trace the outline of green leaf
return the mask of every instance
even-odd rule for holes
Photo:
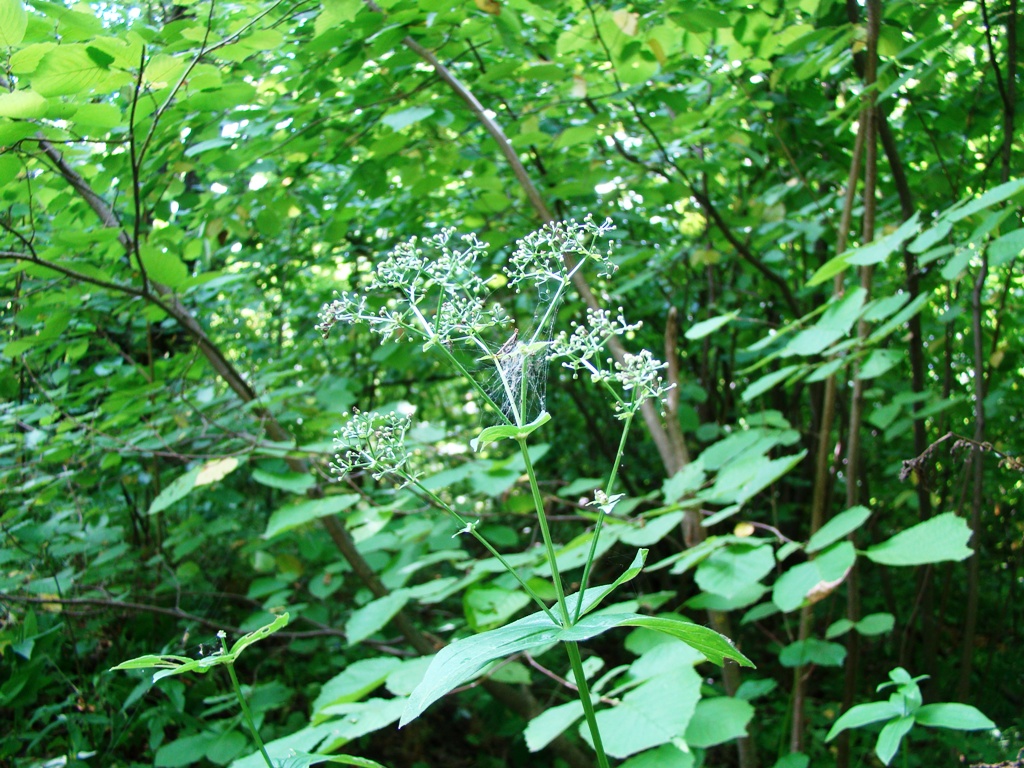
[[[397,670],[403,667],[402,660],[391,657],[379,657],[360,660],[348,665],[343,671],[324,683],[312,707],[314,723],[320,723],[324,718],[323,711],[330,706],[358,701],[379,687]]]
[[[0,45],[10,48],[19,45],[24,38],[27,26],[27,17],[25,9],[21,0],[0,0]]]
[[[1004,183],[984,193],[979,197],[969,201],[959,203],[944,214],[944,218],[955,222],[993,206],[1015,195],[1024,189],[1024,178],[1018,178]]]
[[[648,553],[648,549],[640,549],[635,556],[631,564],[612,584],[587,588],[583,596],[583,607],[579,615],[583,616],[597,608],[606,597],[622,584],[632,580],[642,571]],[[571,616],[575,611],[577,602],[580,598],[579,593],[567,597],[566,603]]]
[[[899,566],[911,566],[948,561],[961,561],[971,556],[974,551],[967,545],[972,533],[966,521],[949,511],[916,525],[894,536],[886,541],[871,547],[864,553],[867,558],[882,565]]]
[[[893,614],[881,612],[868,615],[860,620],[854,625],[857,632],[864,636],[873,636],[883,634],[892,631],[895,624],[895,619]]]
[[[274,511],[271,515],[262,538],[269,539],[323,517],[337,514],[355,505],[361,498],[356,494],[341,494],[285,506]]]
[[[774,763],[773,768],[808,768],[810,761],[809,756],[803,753],[795,752],[784,756]]]
[[[773,586],[773,602],[784,612],[790,612],[801,606],[805,599],[822,595],[841,583],[855,562],[856,552],[852,544],[846,541],[841,541],[830,546],[814,559],[790,568],[779,577]]]
[[[687,330],[684,335],[688,340],[697,340],[713,333],[723,326],[735,319],[739,314],[738,310],[712,318],[696,323]]]
[[[474,585],[463,594],[463,609],[470,628],[477,632],[492,629],[503,624],[532,601],[523,591],[511,590],[491,585]]]
[[[782,355],[796,355],[807,356],[821,353],[837,341],[847,335],[860,314],[867,296],[867,290],[859,287],[848,292],[839,299],[833,299],[817,322],[812,326],[796,334],[782,350]]]
[[[545,747],[584,715],[583,704],[578,700],[572,700],[563,704],[551,707],[532,719],[527,725],[524,731],[524,735],[529,751],[536,752]]]
[[[702,654],[710,661],[721,667],[727,658],[732,659],[742,666],[755,667],[753,663],[735,647],[729,639],[709,628],[672,618],[640,616],[636,614],[618,619],[616,626],[630,626],[643,627],[661,632],[681,640]]]
[[[698,704],[685,733],[685,741],[691,747],[706,748],[744,737],[747,733],[747,726],[754,714],[754,707],[746,700],[725,696],[702,699]]]
[[[618,705],[597,711],[597,721],[606,752],[613,757],[624,758],[683,736],[700,697],[700,678],[692,667],[673,667],[625,694]],[[590,743],[589,729],[581,725],[581,735]]]
[[[741,396],[743,401],[747,403],[764,393],[774,388],[782,382],[798,371],[805,372],[805,367],[798,365],[790,365],[768,374],[761,377],[746,387]]]
[[[204,732],[177,739],[161,746],[157,751],[153,763],[156,768],[178,768],[196,763],[202,759],[206,750],[217,740],[218,734],[211,732]]]
[[[874,723],[899,717],[901,713],[890,701],[881,701],[855,705],[840,716],[833,725],[826,736],[826,742],[830,741],[843,731],[849,729],[856,729]]]
[[[159,513],[186,496],[194,489],[198,476],[202,470],[202,466],[198,466],[176,479],[163,489],[151,503],[147,514],[152,515]]]
[[[91,61],[104,70],[109,70],[111,64],[115,61],[115,57],[103,50],[94,46],[86,46],[86,52]]]
[[[489,427],[482,430],[479,436],[471,441],[471,447],[478,452],[489,443],[504,439],[521,439],[526,437],[541,426],[547,423],[551,418],[547,412],[543,412],[533,421],[521,427],[514,425],[501,425]]]
[[[188,269],[179,256],[171,251],[148,245],[142,245],[140,249],[141,260],[147,276],[151,280],[173,289],[184,285],[189,278]]]
[[[280,630],[288,624],[290,615],[286,612],[276,618],[270,623],[261,627],[256,630],[245,635],[238,639],[232,646],[229,652],[230,656],[237,658],[245,648],[253,644]]]
[[[297,494],[303,494],[315,485],[316,481],[311,474],[302,472],[289,472],[281,474],[255,469],[251,475],[252,479],[260,484]]]
[[[275,762],[276,768],[303,768],[324,763],[331,763],[355,766],[362,768],[384,768],[386,767],[371,759],[348,755],[326,755],[302,752],[297,752]]]
[[[113,79],[114,73],[94,60],[85,45],[72,43],[60,45],[44,54],[31,77],[31,83],[34,90],[46,97],[86,94],[104,85],[112,86],[128,78],[127,72],[120,79]]]
[[[1005,233],[990,244],[988,248],[988,252],[991,266],[1000,266],[1009,262],[1018,257],[1024,250],[1024,227]]]
[[[672,744],[665,744],[654,749],[641,753],[621,764],[620,768],[693,768],[695,762],[693,754],[688,751],[684,751],[679,747]]]
[[[410,598],[409,592],[403,590],[398,590],[376,599],[366,605],[351,612],[345,624],[346,641],[349,646],[356,645],[377,632],[383,627],[403,608]]]
[[[807,553],[814,553],[832,544],[863,525],[870,516],[871,511],[864,506],[855,506],[840,513],[823,525],[809,540],[806,549]]]
[[[0,93],[0,117],[19,119],[35,119],[45,117],[49,109],[49,105],[46,99],[38,93],[30,89],[26,89],[7,93]]]
[[[780,663],[785,667],[793,668],[809,664],[814,664],[819,666],[838,667],[842,666],[846,656],[846,648],[842,645],[813,638],[798,640],[785,647],[779,654]]]
[[[430,116],[434,113],[434,109],[430,107],[410,107],[399,112],[386,115],[379,121],[397,131],[401,130]]]
[[[423,679],[410,696],[399,724],[400,728],[415,719],[429,706],[447,693],[469,681],[482,672],[489,663],[497,659],[548,645],[557,640],[559,627],[552,622],[544,612],[538,612],[498,629],[454,641],[435,655]]]
[[[875,751],[877,756],[885,765],[889,765],[900,747],[903,738],[913,727],[915,722],[913,716],[905,716],[891,721],[884,726],[877,740]]]
[[[997,725],[974,706],[958,703],[937,703],[922,706],[914,714],[914,718],[917,723],[925,726],[966,731],[995,729]]]
[[[771,547],[762,541],[756,543],[746,544],[733,544],[715,551],[697,567],[694,580],[702,590],[730,598],[759,581],[773,569],[775,562]]]

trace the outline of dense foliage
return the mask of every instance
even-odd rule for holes
[[[1010,761],[1024,744],[1024,663],[1019,652],[1024,558],[1019,435],[1024,365],[1023,198],[1017,1],[691,0],[676,2],[361,0],[189,0],[175,4],[0,0],[0,431],[0,765],[264,765],[244,722],[250,719],[280,765],[313,764],[300,753],[347,754],[390,766],[597,765],[574,681],[586,674],[607,754],[630,767],[852,765],[903,758],[905,766]],[[386,257],[451,230],[486,243],[463,275],[494,307],[478,351],[392,327],[383,338],[351,311],[324,340],[324,306],[374,287]],[[516,423],[487,370],[519,350],[545,358],[553,339],[620,307],[623,317],[597,361],[610,371],[648,349],[673,389],[642,407],[622,448],[622,414],[586,367],[523,364],[533,433],[479,441],[482,428]],[[575,271],[559,304],[542,283],[511,285],[502,270],[542,224],[587,218],[614,225],[593,242],[615,269]],[[410,471],[427,491],[352,462],[333,434],[368,411],[411,417],[403,430]],[[581,585],[618,585],[584,633],[517,640],[499,655],[487,643],[522,628],[530,596],[558,605]],[[483,648],[480,664],[421,707],[430,656],[460,640]],[[676,640],[688,619],[728,636],[757,669],[740,669],[717,644]],[[514,571],[442,510],[457,510]],[[551,646],[580,642],[581,666]],[[157,664],[176,672],[155,680],[137,667]],[[367,311],[395,311],[393,300],[376,296]]]

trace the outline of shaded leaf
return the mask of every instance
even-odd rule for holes
[[[971,556],[974,551],[967,545],[972,533],[966,521],[949,511],[918,524],[894,536],[886,541],[871,547],[864,553],[867,558],[879,564],[894,566],[912,566],[947,561],[961,561]]]

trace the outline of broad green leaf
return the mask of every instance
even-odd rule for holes
[[[365,701],[344,703],[328,706],[321,713],[332,718],[329,722],[333,726],[330,736],[320,747],[326,751],[331,751],[353,740],[391,725],[398,720],[406,703],[400,698],[373,698]]]
[[[868,294],[864,288],[859,287],[847,292],[841,299],[832,301],[817,322],[811,327],[799,332],[782,350],[782,355],[796,355],[807,356],[821,353],[837,341],[847,335],[860,314]]]
[[[625,694],[618,705],[597,711],[597,720],[606,752],[613,757],[624,758],[683,736],[690,721],[700,696],[700,677],[692,667],[673,667]],[[580,733],[590,743],[589,729],[582,725]]]
[[[170,484],[153,500],[148,511],[149,515],[157,514],[189,494],[196,488],[217,482],[232,471],[238,466],[238,460],[232,457],[223,459],[211,460],[193,469],[176,479]]]
[[[179,256],[169,250],[163,250],[153,246],[145,245],[140,248],[142,263],[148,279],[173,289],[184,285],[189,278],[188,269]]]
[[[143,77],[144,82],[152,88],[157,90],[175,84],[185,71],[186,61],[176,56],[160,54],[155,56],[147,62]]]
[[[488,664],[494,660],[548,645],[557,640],[559,627],[552,622],[544,612],[538,612],[503,627],[473,636],[456,640],[441,650],[433,659],[422,681],[410,696],[399,724],[400,728],[416,718],[431,704],[455,688],[471,680],[484,670]]]
[[[696,323],[687,330],[684,335],[688,340],[697,340],[713,333],[723,326],[735,319],[739,314],[738,310],[712,318]]]
[[[275,618],[272,622],[257,629],[239,638],[232,646],[229,652],[229,655],[236,658],[249,646],[257,642],[278,631],[287,625],[289,621],[289,614],[286,612]]]
[[[463,608],[468,624],[473,631],[478,632],[492,629],[505,623],[513,616],[531,602],[531,598],[522,590],[511,590],[491,585],[474,585],[463,594]]]
[[[799,365],[790,365],[779,369],[761,377],[746,387],[741,396],[743,401],[746,403],[765,393],[774,388],[782,382],[799,371],[805,371],[804,367]]]
[[[550,414],[544,412],[531,422],[521,427],[514,425],[502,425],[489,427],[482,430],[479,436],[471,441],[471,447],[478,452],[489,443],[504,439],[521,439],[526,437],[541,426],[551,420]]]
[[[617,528],[619,541],[630,546],[645,547],[653,546],[676,530],[683,520],[686,513],[680,511],[664,514],[653,518],[637,520],[641,524],[634,526],[621,526]]]
[[[695,761],[692,753],[672,744],[666,744],[639,754],[621,764],[620,768],[693,768]]]
[[[759,581],[773,569],[775,562],[771,547],[763,541],[747,544],[733,544],[715,551],[697,567],[694,580],[701,589],[729,598]]]
[[[32,89],[26,89],[5,93],[0,93],[0,117],[20,119],[38,119],[46,116],[49,108],[48,101],[41,95]]]
[[[673,504],[687,495],[699,490],[703,484],[706,476],[701,461],[695,461],[688,464],[674,475],[663,482],[662,490],[666,504]]]
[[[833,725],[826,736],[826,742],[830,741],[843,731],[849,729],[856,729],[874,723],[899,717],[901,713],[890,701],[881,701],[855,705],[840,716]]]
[[[754,714],[754,708],[747,700],[725,696],[700,699],[685,732],[685,740],[689,747],[706,748],[731,741],[747,734],[747,726]]]
[[[863,525],[870,516],[871,511],[864,506],[855,506],[840,513],[823,525],[809,540],[806,549],[807,553],[814,553],[832,544]]]
[[[330,763],[357,766],[357,768],[387,768],[381,764],[371,759],[349,755],[329,755],[301,752],[295,752],[284,758],[275,762],[275,768],[306,768],[324,763]]]
[[[280,507],[271,514],[263,538],[268,539],[309,523],[320,518],[337,514],[355,505],[361,498],[356,494],[342,494]]]
[[[774,763],[773,768],[808,768],[810,761],[809,756],[803,753],[795,752],[784,756]]]
[[[854,250],[849,256],[847,260],[849,264],[861,266],[878,264],[886,259],[908,239],[916,234],[920,229],[920,212],[916,212],[892,233],[866,246]]]
[[[85,45],[70,43],[53,48],[44,54],[30,79],[33,89],[44,97],[86,94],[102,86],[115,87],[131,78],[127,73],[116,73],[96,62],[90,54]]]
[[[884,765],[889,765],[900,747],[903,738],[913,727],[915,722],[913,716],[905,716],[889,722],[883,727],[876,743],[875,753]]]
[[[864,636],[873,636],[883,634],[892,631],[895,624],[895,619],[893,614],[881,612],[868,615],[856,622],[855,628],[858,633]]]
[[[180,738],[163,745],[157,750],[153,764],[156,768],[178,768],[196,763],[200,760],[206,751],[218,739],[218,734],[209,731]]]
[[[314,29],[314,37],[317,37],[342,25],[353,21],[358,13],[366,5],[359,0],[323,0],[322,9],[315,22]]]
[[[842,645],[813,638],[798,640],[785,647],[779,654],[779,659],[782,666],[791,668],[811,664],[820,666],[835,667],[842,666],[846,656],[846,648]]]
[[[227,730],[220,733],[214,742],[207,747],[205,754],[206,759],[218,765],[225,765],[248,749],[251,741],[242,733],[236,730]]]
[[[863,380],[870,380],[882,375],[898,365],[906,361],[906,356],[904,352],[890,349],[877,349],[872,351],[861,365],[857,375]]]
[[[22,0],[0,0],[0,45],[9,48],[19,45],[23,40],[27,26],[27,15]]]
[[[350,646],[356,645],[377,632],[383,627],[403,608],[411,597],[406,590],[397,590],[379,598],[375,599],[366,605],[351,612],[345,623],[346,643]]]
[[[630,626],[643,627],[667,634],[680,640],[701,653],[710,661],[719,666],[723,665],[726,658],[732,659],[742,666],[754,667],[753,663],[735,647],[729,639],[707,627],[671,618],[644,616],[634,614],[619,618],[616,626]]]
[[[429,117],[434,113],[434,109],[430,107],[410,107],[399,112],[386,115],[379,121],[397,131],[399,131],[406,127]]]
[[[883,565],[898,566],[911,566],[948,561],[961,561],[971,556],[974,551],[967,545],[972,533],[966,521],[949,511],[916,525],[875,546],[870,547],[864,554],[868,559]]]
[[[773,587],[772,601],[784,612],[790,612],[801,606],[805,599],[814,599],[827,593],[836,587],[846,576],[856,559],[856,552],[851,542],[841,541],[830,546],[813,559],[790,568],[777,579]]]
[[[538,751],[546,746],[581,718],[584,714],[583,705],[579,700],[572,700],[563,704],[551,707],[532,719],[527,725],[523,733],[529,751],[534,752]]]
[[[935,225],[927,229],[920,234],[908,245],[908,249],[913,253],[918,254],[924,253],[946,237],[952,229],[953,223],[947,219],[940,219]]]
[[[161,491],[151,503],[147,514],[152,515],[159,513],[186,496],[194,489],[196,480],[203,468],[201,464],[174,480]]]
[[[303,494],[317,483],[311,474],[296,472],[274,473],[260,469],[254,469],[251,474],[253,480],[263,485],[296,494]]]
[[[298,754],[314,750],[330,736],[334,728],[333,720],[317,725],[307,726],[287,736],[265,743],[266,751],[274,761],[283,765],[287,759]],[[262,755],[257,751],[252,754],[231,764],[231,768],[266,768],[266,763]]]
[[[208,461],[202,465],[195,481],[195,487],[199,487],[212,484],[221,480],[236,469],[239,465],[238,459],[234,457],[226,457],[226,458]]]
[[[896,231],[869,244],[839,255],[831,259],[817,271],[808,282],[808,286],[816,286],[832,278],[843,271],[850,265],[868,265],[877,264],[885,260],[909,238],[920,229],[919,214],[915,213],[911,218],[904,222]]]
[[[995,729],[997,725],[974,706],[958,703],[937,703],[921,706],[914,714],[914,718],[917,723],[925,726],[966,731]]]
[[[357,661],[348,665],[345,669],[324,684],[312,706],[313,719],[314,723],[320,723],[325,717],[323,710],[330,706],[358,701],[382,685],[394,673],[403,666],[402,660],[391,657],[377,657]]]
[[[1024,250],[1024,227],[1005,233],[990,244],[988,248],[988,252],[991,266],[1000,266],[1009,262],[1018,257]]]
[[[959,203],[944,214],[943,217],[954,222],[991,207],[1015,195],[1024,189],[1024,177],[1008,181],[989,190],[973,200]]]

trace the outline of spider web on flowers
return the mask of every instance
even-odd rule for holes
[[[510,422],[516,423],[516,411],[523,410],[519,415],[521,423],[526,424],[537,418],[544,411],[548,376],[549,350],[558,305],[561,301],[560,292],[556,290],[557,281],[550,280],[538,287],[534,315],[528,323],[520,325],[513,324],[511,334],[491,357],[484,357],[484,365],[489,372],[484,387],[491,399]],[[521,410],[525,379],[525,407]]]

